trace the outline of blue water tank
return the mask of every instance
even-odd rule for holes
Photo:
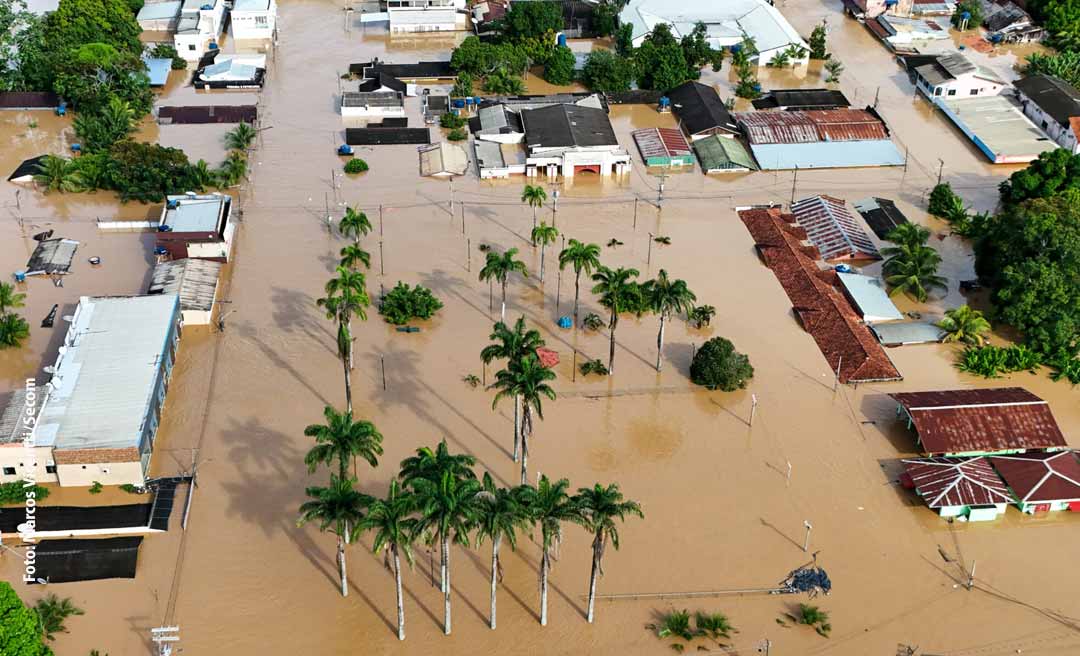
[[[208,46],[209,51],[210,50],[218,50],[219,48],[218,44],[216,42],[212,41],[211,41]]]
[[[479,100],[473,97],[465,97],[465,104],[469,106],[476,104]]]
[[[171,232],[172,230],[171,226],[170,226],[166,224],[159,224],[157,228],[158,233],[159,232]]]
[[[742,48],[742,44],[734,44],[736,45],[732,45],[730,49],[732,53],[736,53],[741,52]]]
[[[659,100],[659,107],[664,108],[670,106],[670,99],[666,96],[662,96]]]
[[[565,33],[559,33],[557,37],[557,45],[563,47],[567,47],[567,39]]]
[[[572,327],[572,321],[571,317],[567,316],[563,316],[558,319],[558,326],[564,329],[568,329]]]
[[[964,20],[970,20],[971,16],[971,12],[965,11],[961,13],[961,18]]]
[[[353,149],[348,144],[343,144],[338,147],[337,151],[338,155],[344,156],[353,154]]]
[[[166,255],[170,252],[165,248],[160,246],[154,249],[154,253],[157,255]]]
[[[16,282],[26,282],[26,272],[22,270],[14,271],[14,278]]]
[[[466,103],[464,99],[452,99],[452,106],[455,108],[464,108]]]
[[[60,101],[60,102],[56,109],[56,113],[58,116],[62,116],[66,115],[66,109],[67,105],[66,101]]]
[[[76,153],[81,152],[81,144],[76,143],[71,145],[71,150]]]

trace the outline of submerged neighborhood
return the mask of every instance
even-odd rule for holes
[[[1064,568],[1080,539],[1080,140],[1080,7],[1075,0],[682,0],[373,0],[339,3],[262,0],[0,0],[0,258],[6,265],[0,302],[0,654],[502,653],[953,654],[1080,653],[1078,577]]]

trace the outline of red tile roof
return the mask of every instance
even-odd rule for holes
[[[1022,501],[1028,503],[1046,503],[1054,501],[1080,501],[1080,461],[1072,450],[1054,452],[1032,453],[990,457],[990,461],[1015,495]]]
[[[773,111],[744,112],[735,114],[736,120],[746,133],[750,144],[785,144],[845,141],[888,140],[889,134],[884,124],[878,117],[866,110],[846,109],[786,111],[777,112]]]
[[[902,378],[877,340],[873,337],[839,289],[836,272],[819,269],[817,248],[800,243],[807,238],[805,230],[794,223],[794,217],[773,208],[741,210],[739,215],[753,237],[759,252],[785,289],[803,326],[814,338],[833,371],[840,367],[840,381],[844,383],[868,381],[897,380]]]
[[[690,154],[691,150],[681,130],[670,128],[648,128],[635,131],[631,134],[644,158],[657,157],[686,156]]]
[[[914,424],[924,451],[929,454],[949,454],[1053,448],[1062,448],[1066,446],[1065,440],[1046,402],[1023,388],[971,389],[906,393],[895,393],[891,395],[906,411]]]
[[[922,459],[903,460],[906,472],[912,480],[917,491],[931,509],[951,506],[979,506],[1003,503],[1010,504],[1014,502],[1005,484],[984,457],[962,458],[933,457]]]
[[[1077,139],[1080,139],[1080,117],[1070,117],[1070,126],[1071,130]]]
[[[833,260],[841,258],[866,259],[881,259],[878,250],[854,217],[848,210],[844,200],[825,195],[820,195],[798,201],[790,207],[800,226],[805,228],[810,242],[816,246],[825,260]]]

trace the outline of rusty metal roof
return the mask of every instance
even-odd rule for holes
[[[1021,387],[989,389],[970,389],[890,394],[910,416],[925,452],[929,454],[989,453],[1021,450],[1066,447],[1064,437],[1051,412],[1047,402]]]
[[[1022,501],[1028,503],[1045,503],[1055,501],[1080,501],[1080,461],[1073,451],[1030,453],[991,457],[990,461],[1015,495]]]
[[[844,257],[860,259],[882,259],[876,247],[847,208],[844,200],[826,195],[818,195],[798,201],[790,207],[800,226],[806,229],[809,241],[817,247],[826,261]]]
[[[635,131],[631,134],[644,158],[685,156],[691,153],[690,147],[680,130],[671,128],[648,128]]]
[[[1015,502],[1005,484],[984,457],[961,458],[934,457],[930,458],[903,460],[905,470],[914,483],[916,490],[930,508],[957,506],[980,506],[1004,503],[1009,504]]]
[[[882,120],[865,110],[843,109],[792,111],[775,112],[769,111],[743,112],[735,115],[738,122],[745,132],[751,144],[785,144],[844,141],[889,140],[888,132]]]

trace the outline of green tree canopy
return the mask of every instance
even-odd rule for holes
[[[595,49],[588,56],[581,74],[581,82],[592,91],[605,92],[625,91],[630,89],[635,77],[635,71],[633,61],[605,49]]]
[[[542,38],[549,32],[557,32],[563,30],[562,2],[520,2],[512,4],[502,20],[503,36],[516,40],[530,38]]]
[[[191,164],[182,150],[163,147],[154,143],[141,143],[125,139],[113,145],[109,152],[110,159],[108,176],[111,188],[117,191],[123,200],[137,200],[143,202],[162,202],[166,195],[184,193],[198,188],[198,182]]]
[[[7,656],[53,656],[52,650],[43,643],[41,629],[36,612],[21,601],[10,583],[0,580],[0,654]]]
[[[45,40],[49,50],[58,53],[90,43],[104,43],[112,46],[119,51],[132,55],[139,55],[144,48],[139,39],[141,30],[129,5],[125,0],[60,0],[58,8],[46,16]]]
[[[1069,189],[1080,188],[1080,155],[1074,155],[1066,149],[1057,148],[1044,152],[1024,169],[1012,174],[1009,179],[1001,183],[999,187],[1002,201],[1006,203],[1017,203],[1030,199],[1049,197]]]
[[[733,391],[745,387],[748,380],[753,377],[754,370],[747,356],[736,351],[732,342],[722,337],[714,337],[706,342],[694,355],[690,372],[692,381],[711,390]]]
[[[574,54],[567,46],[560,46],[555,49],[545,67],[543,77],[548,82],[555,85],[567,85],[574,81],[574,68],[576,61]]]
[[[675,39],[667,25],[662,23],[657,25],[637,50],[635,56],[639,74],[638,84],[641,88],[663,91],[667,91],[696,76],[692,74],[683,49]]]

